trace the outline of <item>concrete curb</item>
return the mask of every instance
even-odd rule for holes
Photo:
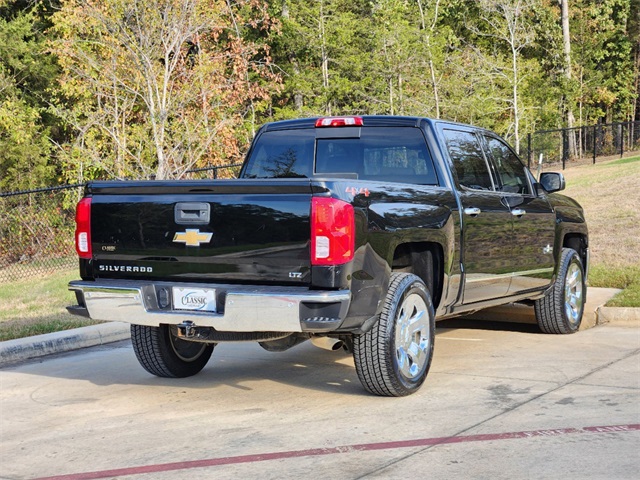
[[[20,362],[25,360],[58,353],[110,343],[130,338],[130,324],[121,322],[108,322],[106,323],[53,333],[0,342],[0,367]]]
[[[617,325],[621,325],[633,327],[636,326],[640,326],[640,308],[616,307],[607,307],[601,306],[596,310],[597,324],[600,325],[610,323],[614,323]]]

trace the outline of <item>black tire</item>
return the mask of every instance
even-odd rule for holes
[[[367,332],[353,337],[353,352],[356,371],[361,382],[366,390],[375,395],[396,397],[409,395],[417,391],[425,381],[432,361],[435,335],[435,315],[430,293],[420,278],[415,275],[407,273],[394,273],[391,277],[388,291],[380,318],[373,328]]]
[[[174,378],[182,378],[192,376],[200,372],[207,363],[213,352],[214,344],[186,341],[179,338],[173,334],[169,325],[163,325],[156,327],[137,325],[131,325],[131,338],[134,351],[141,366],[150,373],[159,377]]]
[[[545,296],[534,303],[535,317],[540,328],[544,333],[561,334],[569,334],[578,331],[581,323],[584,310],[584,303],[586,296],[586,286],[584,278],[584,270],[582,262],[577,252],[570,248],[563,248],[556,280],[552,288]]]

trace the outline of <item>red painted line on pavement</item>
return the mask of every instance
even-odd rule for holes
[[[334,447],[247,455],[160,464],[81,473],[42,477],[34,480],[90,480],[121,476],[146,474],[225,465],[229,465],[314,456],[322,456],[355,452],[422,447],[447,444],[494,441],[542,437],[553,437],[573,434],[598,433],[620,433],[640,430],[640,424],[596,426],[577,428],[568,428],[488,434],[432,438],[350,445]]]

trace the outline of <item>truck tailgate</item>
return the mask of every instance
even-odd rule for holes
[[[220,281],[246,283],[308,284],[310,280],[310,208],[312,187],[308,179],[266,181],[260,180],[153,182],[97,182],[89,185],[87,192],[91,197],[91,229],[93,256],[93,271],[95,278],[155,279],[203,282]]]

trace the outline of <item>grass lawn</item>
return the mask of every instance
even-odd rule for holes
[[[598,287],[607,287],[625,289],[606,304],[607,306],[618,307],[640,307],[640,266],[638,265],[627,267],[610,267],[600,264],[593,267],[590,273],[590,285]]]
[[[36,277],[9,283],[0,284],[0,341],[80,327],[92,324],[99,323],[68,314],[65,307],[75,303],[75,295],[67,290],[67,285],[70,280],[78,278],[78,272],[74,269],[50,274],[42,277]]]
[[[567,181],[566,194],[576,199],[584,207],[589,229],[591,258],[590,285],[596,287],[607,287],[625,289],[606,305],[611,306],[640,307],[640,208],[640,189],[637,185],[640,181],[640,155],[591,165],[586,165],[566,169],[564,173]]]

